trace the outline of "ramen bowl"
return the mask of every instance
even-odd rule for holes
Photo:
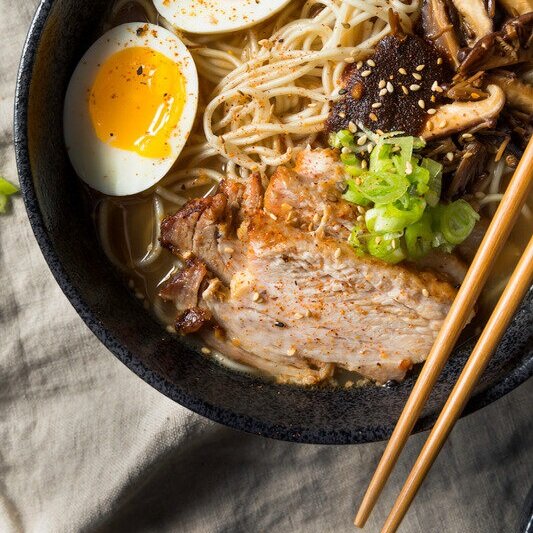
[[[323,388],[302,388],[278,384],[231,371],[206,358],[188,341],[167,332],[135,297],[101,250],[82,186],[70,165],[63,139],[63,101],[70,77],[78,61],[95,37],[94,32],[108,5],[107,0],[44,0],[35,15],[23,53],[17,84],[15,119],[15,145],[20,182],[29,219],[41,250],[56,280],[82,319],[106,347],[128,368],[164,395],[195,412],[230,427],[268,437],[303,443],[344,444],[382,440],[389,436],[411,390],[415,377],[411,376],[401,383],[390,387],[367,386],[345,389]],[[465,414],[485,406],[515,388],[533,374],[533,293],[531,289],[511,324],[466,409]],[[475,342],[475,337],[465,340],[456,348],[432,394],[416,427],[419,431],[431,427]]]

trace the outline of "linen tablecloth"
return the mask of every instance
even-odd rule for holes
[[[284,443],[236,432],[197,416],[157,393],[116,360],[93,336],[69,304],[52,277],[35,242],[20,197],[14,197],[12,212],[0,218],[0,533],[122,532],[351,532],[354,509],[384,448],[383,443],[354,446],[319,446]],[[533,482],[532,380],[493,405],[459,422],[402,526],[402,532],[476,533],[517,531],[522,502]],[[0,80],[0,174],[17,181],[12,144],[12,111],[15,75],[23,42],[37,0],[0,0],[0,11],[3,15]],[[426,435],[413,436],[366,529],[377,533]]]

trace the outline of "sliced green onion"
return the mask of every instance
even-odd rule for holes
[[[370,204],[370,200],[363,196],[359,190],[354,180],[348,179],[346,182],[348,186],[347,190],[344,192],[343,197],[346,201],[362,206],[366,206]],[[350,168],[355,168],[354,166]]]
[[[418,221],[423,215],[426,204],[424,200],[422,199],[405,195],[402,199],[407,198],[407,202],[399,200],[390,204],[375,207],[367,211],[365,217],[366,224],[370,231],[380,234],[398,231],[402,231],[408,226]]]
[[[355,146],[354,139],[354,135],[348,130],[342,130],[338,132],[330,134],[329,143],[333,148],[351,147]]]
[[[9,196],[13,195],[19,191],[18,187],[14,185],[6,180],[0,176],[0,213],[5,213]]]
[[[391,264],[395,264],[405,259],[406,255],[401,245],[401,241],[397,234],[386,234],[384,235],[374,235],[370,237],[367,244],[369,253],[373,256]]]
[[[425,256],[432,249],[434,236],[432,229],[432,220],[430,215],[426,212],[419,221],[416,222],[407,227],[405,231],[405,240],[408,256],[412,259],[419,259]]]
[[[428,158],[423,158],[421,164],[421,166],[429,171],[430,178],[428,184],[429,189],[425,194],[425,198],[429,206],[434,207],[437,205],[440,200],[442,189],[442,171],[443,167],[440,163]]]
[[[370,172],[362,176],[360,185],[357,186],[359,192],[369,200],[377,204],[384,204],[393,202],[403,196],[406,192],[409,186],[409,181],[404,177],[397,174],[386,172]]]
[[[477,212],[473,209],[469,203],[464,200],[458,200],[446,206],[443,206],[440,210],[440,215],[439,226],[442,233],[447,242],[453,245],[457,245],[463,242],[471,233],[476,223],[480,218]]]

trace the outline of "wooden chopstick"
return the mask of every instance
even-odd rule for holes
[[[496,258],[505,244],[531,189],[533,169],[533,137],[529,143],[520,161],[461,286],[409,397],[366,492],[354,522],[357,527],[363,527],[375,504],[426,402],[428,397],[446,362],[465,324],[471,316],[476,302],[487,279]]]
[[[494,350],[499,342],[516,310],[533,281],[533,236],[529,243],[482,333],[427,440],[424,445],[382,529],[382,533],[392,533],[396,531],[422,483],[454,425],[464,408],[471,394],[487,365]]]

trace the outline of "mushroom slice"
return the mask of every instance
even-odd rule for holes
[[[471,35],[467,37],[468,44],[471,46],[479,39],[491,33],[493,29],[492,21],[487,12],[483,0],[452,0],[452,1],[460,15]]]
[[[441,106],[434,115],[430,116],[421,135],[425,140],[429,140],[452,134],[461,131],[483,124],[489,125],[497,118],[505,103],[505,96],[503,91],[497,85],[491,84],[486,89],[489,96],[483,100],[472,102],[455,102]]]
[[[504,92],[508,103],[513,107],[528,114],[533,114],[533,86],[523,82],[510,72],[498,71],[493,73],[489,76],[489,80],[500,87]]]
[[[513,16],[522,15],[533,11],[533,0],[500,0],[500,2],[509,15]]]
[[[491,33],[480,39],[466,55],[459,68],[459,72],[463,75],[481,70],[488,70],[530,61],[533,57],[533,11],[510,20],[503,25],[502,31]]]
[[[443,0],[425,0],[422,10],[422,25],[425,37],[432,41],[438,52],[448,59],[449,62],[456,71],[459,66],[458,54],[459,50],[459,44],[455,34],[453,25],[446,11],[446,7]]]

